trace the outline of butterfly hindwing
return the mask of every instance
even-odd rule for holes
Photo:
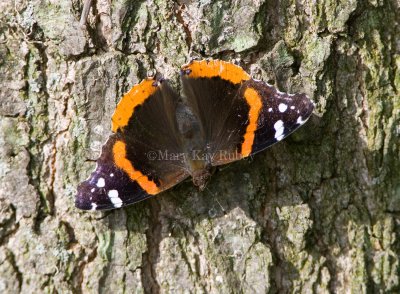
[[[166,81],[159,83],[152,79],[147,79],[132,88],[121,100],[112,118],[112,128],[114,133],[103,147],[101,156],[97,162],[97,167],[90,177],[79,186],[76,198],[76,206],[81,209],[90,210],[99,210],[117,208],[143,200],[171,187],[188,176],[181,159],[177,158],[173,162],[164,155],[169,154],[178,154],[182,152],[180,139],[178,134],[175,116],[176,109],[179,97],[169,86]]]
[[[181,71],[183,90],[186,101],[200,121],[206,149],[214,163],[225,157],[229,158],[234,157],[233,161],[241,158],[241,155],[235,153],[240,149],[241,143],[246,131],[246,126],[249,120],[250,105],[240,95],[241,85],[251,77],[242,69],[238,66],[227,62],[216,60],[193,61],[183,67]]]

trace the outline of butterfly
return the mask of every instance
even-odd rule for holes
[[[169,84],[167,80],[148,78],[136,85],[122,97],[112,117],[112,134],[104,145],[95,170],[88,179],[78,186],[75,204],[77,208],[85,210],[104,210],[118,208],[149,198],[174,186],[188,177],[192,177],[193,182],[200,190],[204,189],[214,168],[255,154],[280,141],[305,123],[312,113],[315,104],[304,94],[287,94],[264,82],[253,79],[240,67],[232,63],[219,60],[195,60],[181,67],[182,96],[178,94]]]

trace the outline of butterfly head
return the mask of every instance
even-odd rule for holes
[[[204,190],[211,176],[211,173],[209,169],[199,169],[201,170],[196,170],[192,172],[192,176],[193,184],[196,186],[202,191]]]

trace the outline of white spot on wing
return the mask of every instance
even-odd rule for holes
[[[96,185],[97,185],[97,187],[101,188],[105,186],[105,182],[104,178],[99,178]]]
[[[110,177],[114,177],[114,173],[112,173],[111,172]]]
[[[110,200],[113,204],[115,208],[117,208],[121,207],[123,203],[121,199],[119,198],[119,194],[117,190],[111,190],[108,192],[108,196]]]
[[[278,120],[274,125],[275,133],[275,139],[278,141],[282,140],[284,136],[284,124],[282,120]]]
[[[284,124],[282,120],[278,120],[274,125],[274,128],[276,131],[284,127]]]
[[[280,103],[278,107],[279,111],[282,113],[286,111],[288,107],[286,104],[282,103]]]
[[[95,203],[91,203],[91,210],[94,210],[92,211],[96,210],[97,206],[97,204]]]
[[[302,124],[307,120],[302,120],[302,118],[303,117],[299,116],[296,122],[298,124]]]
[[[119,194],[117,190],[111,190],[108,192],[108,196],[111,198],[115,198],[119,196]]]
[[[294,110],[295,108],[295,106],[291,106],[290,109]]]
[[[91,191],[92,194],[95,190],[95,188],[92,188]]]
[[[274,109],[270,108],[268,110],[269,112],[273,112],[271,111]]]

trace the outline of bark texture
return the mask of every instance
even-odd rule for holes
[[[400,213],[400,12],[400,3],[395,0],[291,0],[179,1],[101,0],[93,1],[86,28],[79,25],[83,4],[81,0],[1,0],[0,8],[0,292],[5,293],[257,293],[310,292],[325,293],[399,293]],[[110,133],[110,119],[116,104],[124,92],[147,75],[159,72],[179,87],[178,68],[191,57],[211,57],[237,61],[256,78],[274,83],[283,91],[307,93],[316,103],[315,115],[303,128],[288,139],[249,160],[244,160],[224,167],[214,175],[206,191],[199,193],[189,181],[152,199],[127,208],[104,213],[84,213],[74,208],[75,187],[91,173],[102,144]]]

